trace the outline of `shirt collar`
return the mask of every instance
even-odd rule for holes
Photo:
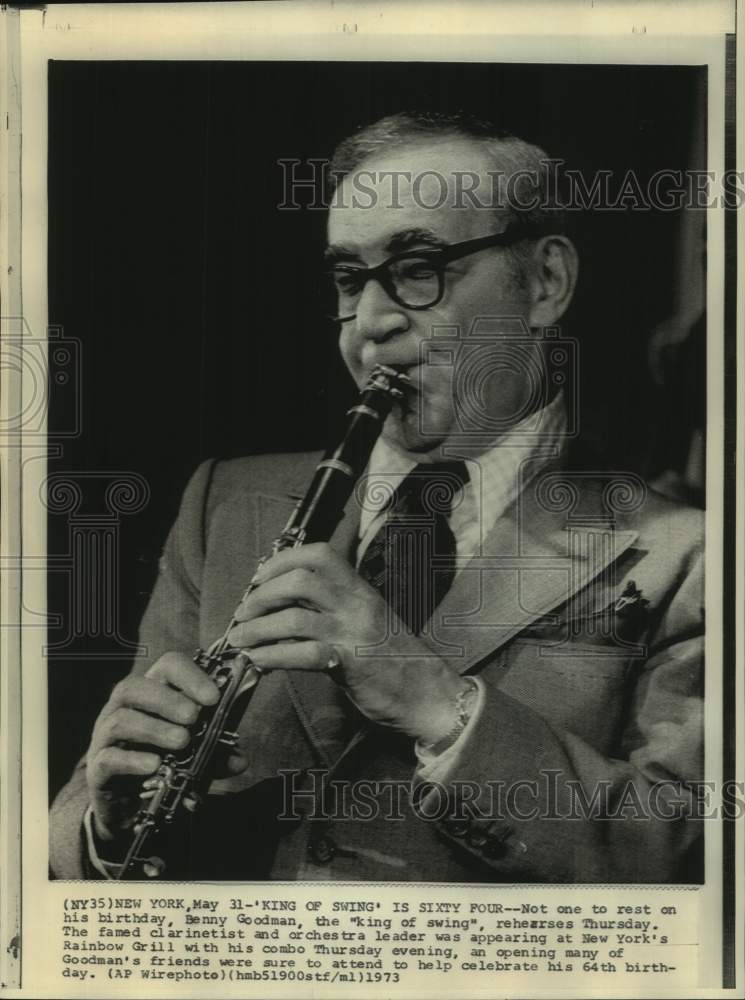
[[[541,464],[557,454],[565,439],[566,417],[562,393],[560,392],[546,406],[532,413],[504,434],[490,447],[477,456],[465,459],[475,494],[481,497],[483,524],[492,526],[509,503],[518,494],[520,470],[526,460],[531,459],[531,474],[535,473]],[[407,451],[394,444],[381,435],[373,450],[367,472],[367,496],[361,513],[360,532],[362,536],[371,522],[382,510],[379,503],[369,501],[377,483],[385,482],[385,492],[390,494],[417,464],[423,461],[422,456]]]

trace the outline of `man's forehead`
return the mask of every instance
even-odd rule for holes
[[[490,161],[481,147],[467,140],[456,140],[425,144],[417,144],[366,158],[343,178],[331,203],[328,222],[328,244],[343,244],[354,250],[366,247],[388,248],[398,242],[405,242],[410,233],[418,231],[424,236],[423,242],[448,242],[485,232],[493,222],[493,210],[487,190]],[[475,175],[481,179],[480,189],[485,208],[475,206],[472,199],[463,196],[463,188],[472,188],[474,182],[465,175]]]
[[[429,209],[385,205],[367,209],[360,207],[332,208],[329,213],[327,232],[328,251],[334,251],[336,256],[359,256],[367,252],[393,254],[417,246],[432,246],[443,245],[478,236],[494,231],[494,213],[471,208],[458,209],[448,206]]]

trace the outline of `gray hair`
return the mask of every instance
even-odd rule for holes
[[[544,150],[489,122],[463,112],[449,113],[409,110],[388,116],[362,128],[341,142],[334,152],[330,165],[332,190],[338,186],[345,176],[367,160],[392,150],[449,138],[468,139],[483,147],[493,164],[494,176],[499,183],[496,191],[492,182],[493,199],[488,206],[498,213],[506,213],[508,220],[526,226],[529,236],[564,232],[564,219],[555,185],[551,184],[551,161]]]

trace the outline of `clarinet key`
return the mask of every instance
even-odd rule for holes
[[[165,863],[162,858],[155,856],[151,856],[143,861],[143,873],[149,878],[157,878],[161,876],[165,870]]]
[[[203,803],[203,797],[196,791],[193,790],[183,797],[183,807],[189,812],[194,813],[200,808]]]

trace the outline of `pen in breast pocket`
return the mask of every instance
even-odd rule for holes
[[[627,585],[622,594],[616,602],[614,606],[614,610],[619,611],[629,608],[631,606],[645,606],[648,602],[642,599],[642,592],[636,586],[635,581],[630,580]]]

